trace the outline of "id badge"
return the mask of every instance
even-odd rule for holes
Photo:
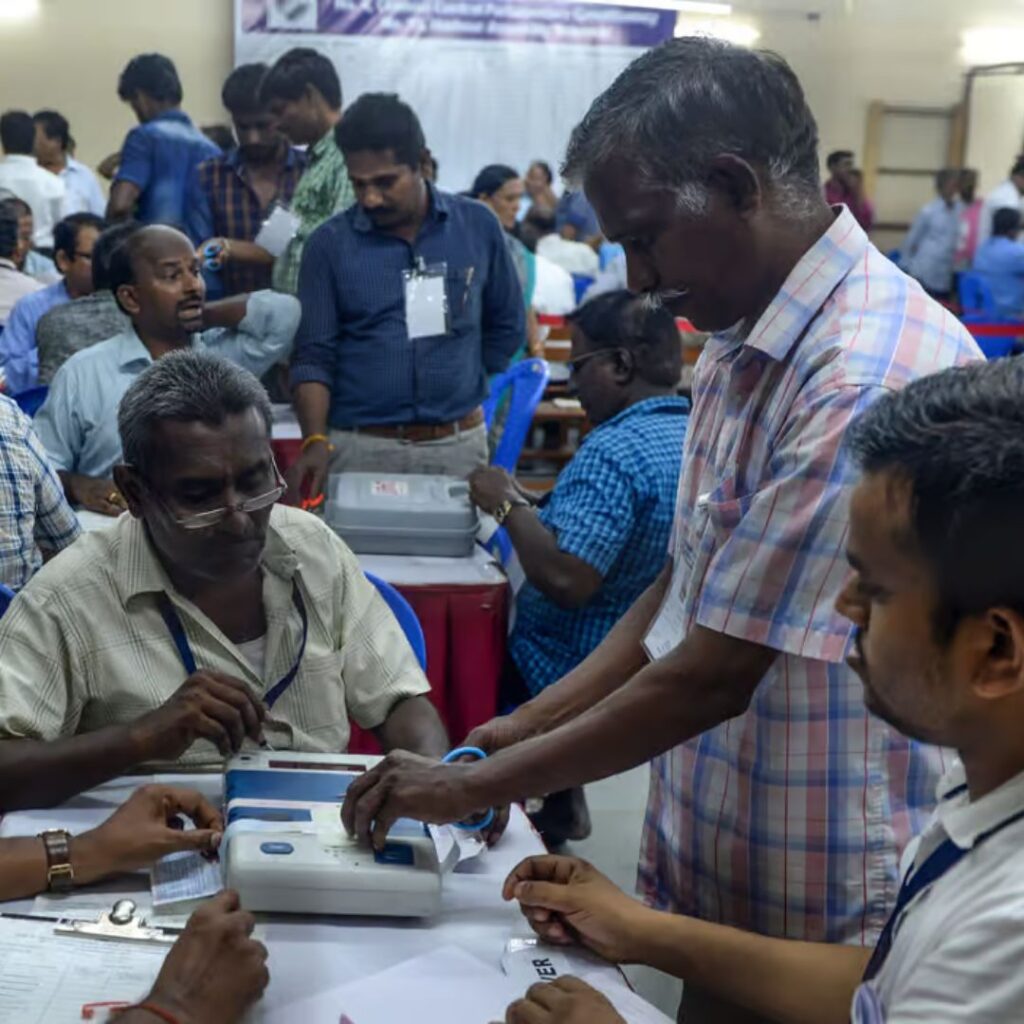
[[[276,259],[282,255],[296,235],[301,224],[301,219],[284,204],[275,204],[260,229],[254,241]]]
[[[445,285],[447,268],[446,263],[426,265],[421,259],[416,268],[402,272],[404,288],[405,310],[408,337],[411,342],[420,338],[443,336],[449,334],[449,312]]]

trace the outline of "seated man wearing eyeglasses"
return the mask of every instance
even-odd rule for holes
[[[116,516],[125,509],[124,497],[111,479],[111,471],[122,455],[117,423],[118,403],[135,378],[153,362],[171,351],[192,347],[213,351],[260,376],[288,354],[301,314],[296,298],[264,290],[207,304],[201,269],[194,247],[182,233],[170,227],[151,225],[130,234],[110,255],[109,283],[120,309],[132,320],[130,329],[73,355],[54,375],[47,400],[36,416],[36,429],[71,501],[92,511]]]
[[[214,355],[186,350],[169,354],[140,373],[121,401],[117,419],[124,460],[114,468],[114,479],[131,512],[108,529],[87,534],[44,567],[17,596],[0,623],[0,811],[55,803],[139,766],[177,765],[178,770],[218,770],[224,757],[255,744],[296,751],[343,752],[349,740],[349,718],[374,731],[385,749],[402,748],[430,756],[444,755],[448,739],[428,696],[430,686],[399,626],[349,550],[318,517],[275,503],[286,490],[269,445],[271,413],[266,393],[254,375]]]
[[[681,372],[681,340],[673,316],[663,307],[651,308],[644,299],[621,289],[595,298],[572,315],[571,382],[593,427],[549,495],[534,510],[533,501],[502,468],[477,469],[470,477],[471,496],[478,506],[505,526],[527,580],[517,596],[517,612],[502,683],[503,702],[514,707],[524,703],[580,665],[656,578],[666,563],[689,404],[676,394]],[[552,794],[533,820],[550,846],[589,834],[589,818],[580,788]]]
[[[55,308],[93,293],[92,249],[105,225],[101,217],[88,213],[77,213],[62,219],[54,229],[54,257],[62,278],[44,288],[26,295],[15,304],[0,336],[0,368],[7,394],[16,395],[38,384],[38,354],[35,329],[43,315]]]

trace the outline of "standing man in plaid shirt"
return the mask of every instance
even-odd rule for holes
[[[199,164],[189,185],[188,232],[205,258],[207,253],[217,269],[207,276],[209,299],[235,296],[270,288],[274,257],[254,241],[275,204],[290,205],[304,169],[304,155],[289,145],[267,103],[261,99],[260,88],[268,70],[265,64],[240,65],[227,77],[222,90],[222,103],[231,116],[238,148]]]
[[[640,874],[645,897],[658,907],[781,937],[873,945],[896,898],[900,851],[928,819],[943,761],[942,751],[906,738],[864,709],[861,684],[844,660],[853,629],[832,607],[845,582],[849,500],[857,473],[841,442],[854,417],[882,395],[939,369],[981,357],[965,328],[876,250],[845,206],[829,208],[821,197],[816,126],[793,71],[775,55],[696,37],[677,39],[640,57],[594,104],[570,140],[566,177],[581,181],[608,238],[625,246],[630,286],[712,333],[697,368],[671,547],[672,563],[582,665],[510,716],[481,727],[471,739],[498,754],[475,764],[437,767],[400,754],[357,781],[342,810],[347,827],[381,838],[394,816],[412,811],[425,821],[459,820],[477,809],[598,779],[654,758]],[[688,1024],[758,1019],[689,985],[681,1009]]]

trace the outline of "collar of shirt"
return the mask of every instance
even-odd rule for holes
[[[331,148],[336,145],[333,126],[329,131],[310,147],[307,152],[310,164],[314,164],[327,155]]]
[[[5,258],[0,258],[0,268],[10,270],[19,273],[18,269],[14,262]]]
[[[686,414],[689,410],[689,404],[687,400],[678,396],[665,395],[653,397],[636,402],[624,409],[614,416],[600,424],[589,433],[581,444],[599,431],[609,427],[617,427],[627,420],[639,416],[664,411],[676,414]]]
[[[140,363],[152,363],[153,359],[151,354],[137,334],[133,326],[119,336],[117,347],[117,364],[120,369],[129,369]]]
[[[133,517],[123,525],[123,542],[118,550],[115,580],[125,607],[132,597],[148,593],[176,592],[149,539],[143,522]],[[299,568],[299,561],[295,552],[284,539],[271,521],[268,525],[265,547],[260,561],[263,568],[273,575],[289,583]]]
[[[1024,809],[1024,771],[1018,774],[977,800],[970,800],[964,766],[957,760],[940,782],[937,789],[938,803],[936,810],[936,821],[955,844],[963,849],[972,849],[978,837]]]
[[[147,124],[151,124],[158,121],[174,121],[189,125],[193,124],[190,118],[183,110],[177,108],[164,111],[150,120]]]
[[[740,336],[741,324],[712,336],[708,343],[714,347],[709,354],[714,359],[732,350],[738,343],[758,350],[774,360],[783,361],[833,292],[856,264],[863,258],[869,245],[868,237],[846,206],[833,208],[835,219],[829,228],[795,265],[778,292],[745,339]]]
[[[246,165],[240,154],[240,150],[237,146],[222,157],[224,165],[231,168],[240,176]],[[302,154],[292,146],[285,144],[285,160],[282,170],[290,170],[301,165]]]
[[[450,213],[450,205],[447,198],[429,182],[425,182],[428,193],[428,211],[420,230],[427,224],[441,222],[447,219]],[[365,234],[378,231],[362,206],[357,204],[355,208],[352,223],[354,229]]]
[[[9,154],[4,157],[4,163],[13,165],[40,166],[34,156],[25,154]]]

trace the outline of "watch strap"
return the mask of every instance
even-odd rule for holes
[[[530,504],[525,499],[518,497],[514,499],[507,499],[500,504],[495,510],[492,517],[500,527],[514,508],[519,507],[526,507]]]
[[[71,834],[65,830],[46,830],[40,833],[39,837],[43,842],[47,860],[47,880],[49,892],[67,892],[72,889],[74,881],[74,872],[71,864],[70,845]]]

